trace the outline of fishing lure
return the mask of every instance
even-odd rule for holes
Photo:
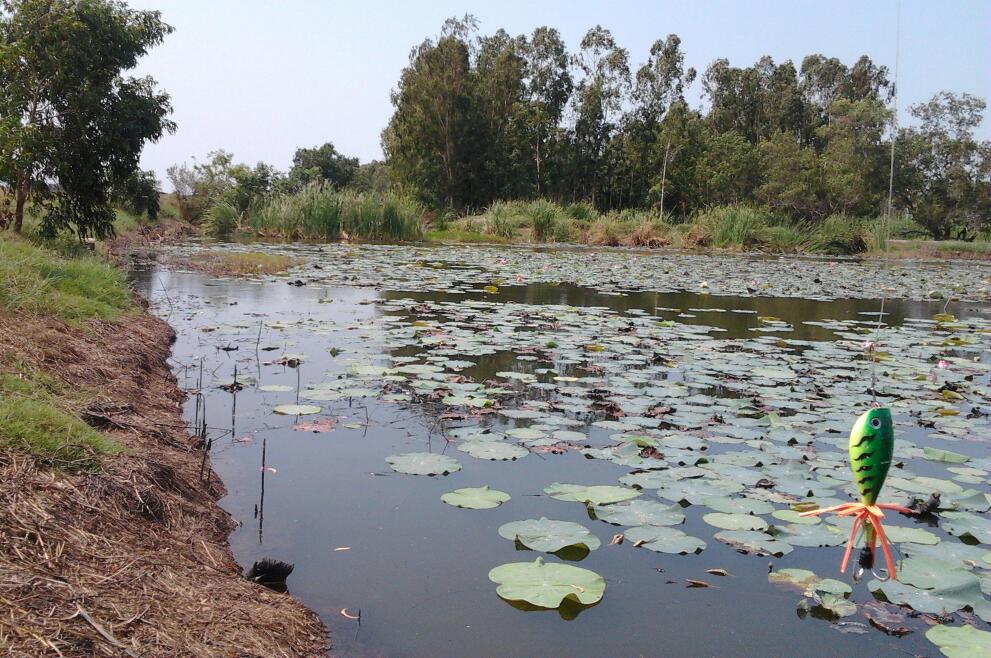
[[[858,561],[860,569],[873,569],[876,548],[879,543],[884,556],[889,579],[898,580],[889,542],[882,526],[883,510],[890,510],[910,514],[911,510],[899,505],[876,502],[885,480],[892,460],[894,443],[894,433],[891,412],[888,408],[879,407],[870,409],[859,417],[852,428],[849,443],[849,455],[854,478],[861,496],[860,503],[850,503],[804,512],[800,516],[812,516],[832,512],[842,517],[853,516],[854,521],[840,570],[844,574],[861,528],[864,535],[864,546]]]

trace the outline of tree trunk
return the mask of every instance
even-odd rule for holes
[[[14,229],[15,233],[22,233],[24,210],[27,197],[28,187],[28,182],[27,177],[23,171],[19,170],[16,175],[15,194],[15,206]]]

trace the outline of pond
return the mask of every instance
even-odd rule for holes
[[[266,556],[296,564],[288,589],[321,616],[332,632],[333,653],[352,655],[762,655],[935,654],[924,633],[933,617],[986,629],[991,618],[991,538],[988,433],[988,342],[987,271],[980,265],[871,264],[807,260],[697,257],[564,249],[292,246],[262,247],[302,259],[289,275],[248,280],[221,279],[153,263],[133,271],[135,285],[178,332],[172,363],[181,385],[193,392],[184,410],[191,425],[205,417],[214,466],[228,488],[222,504],[240,524],[230,541],[242,566]],[[846,449],[850,425],[870,404],[873,372],[878,399],[895,413],[897,453],[881,500],[900,503],[938,491],[947,510],[939,524],[891,514],[886,521],[902,561],[903,583],[853,582],[838,572],[849,524],[835,518],[799,519],[792,509],[804,503],[835,505],[854,496]],[[594,605],[578,604],[580,585],[558,610],[500,598],[490,569],[538,559],[590,570],[605,580],[604,596]],[[509,494],[496,508],[468,510],[440,500],[451,491],[480,487]],[[807,577],[799,568],[852,585],[852,593],[831,581],[814,591],[790,581]],[[584,527],[538,524],[533,532],[504,524],[543,517]],[[185,245],[173,253],[245,249],[238,245]],[[879,327],[880,291],[888,295]]]

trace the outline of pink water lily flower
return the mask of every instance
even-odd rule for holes
[[[875,342],[872,340],[868,340],[863,343],[863,349],[868,351],[872,351],[875,347]]]
[[[508,260],[504,258],[499,258],[496,262],[500,265],[504,265],[508,264]]]
[[[937,364],[937,367],[941,369],[945,369],[949,368],[950,364],[947,360],[944,359],[940,359]]]

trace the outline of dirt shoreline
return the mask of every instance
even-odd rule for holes
[[[104,457],[99,473],[65,473],[38,465],[33,458],[13,450],[0,450],[0,654],[14,656],[323,656],[328,650],[327,632],[315,614],[292,597],[274,592],[244,579],[226,541],[236,522],[216,504],[224,488],[207,461],[203,480],[200,476],[202,452],[182,424],[181,405],[184,395],[167,363],[175,332],[164,322],[141,311],[111,322],[91,322],[81,329],[47,317],[0,315],[0,365],[17,363],[42,370],[70,387],[94,393],[76,414],[124,446],[122,454]]]

